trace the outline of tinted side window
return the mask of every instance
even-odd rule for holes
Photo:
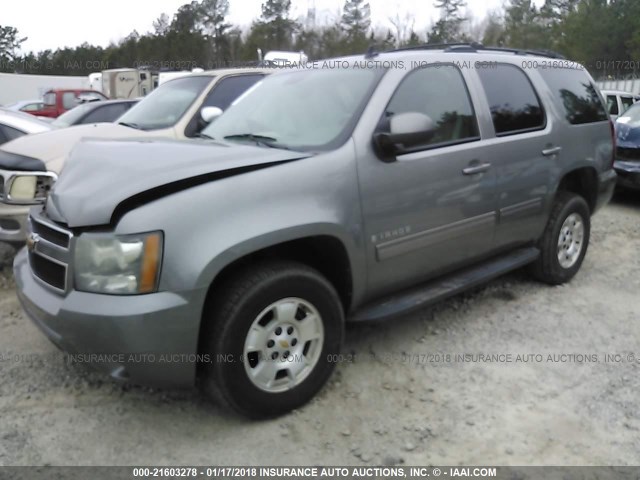
[[[582,70],[574,69],[552,68],[539,70],[540,73],[554,93],[557,99],[564,107],[567,120],[572,124],[580,124],[604,121],[609,119],[607,112],[598,92],[590,80]]]
[[[435,125],[435,133],[432,139],[423,146],[427,146],[479,139],[479,132],[475,115],[465,82],[458,68],[452,65],[443,65],[438,67],[428,67],[412,71],[405,77],[391,99],[380,122],[378,131],[389,131],[389,119],[393,116],[401,113],[416,112],[428,115]]]
[[[606,99],[607,105],[607,110],[610,115],[618,115],[619,111],[617,101],[617,97],[614,95],[608,95]]]
[[[487,97],[495,129],[497,136],[519,133],[544,128],[545,124],[545,115],[538,97],[527,75],[519,68],[513,65],[505,64],[500,64],[492,68],[485,68],[476,70],[479,76]]]
[[[95,108],[95,109],[82,119],[80,123],[84,124],[88,123],[111,122],[115,121],[119,117],[128,109],[126,104],[115,104],[113,105],[106,105]]]
[[[263,78],[263,75],[240,75],[238,76],[228,77],[221,80],[217,83],[204,101],[203,106],[214,106],[226,110],[231,104],[237,98],[249,88]]]
[[[8,126],[3,124],[0,128],[3,132],[5,137],[6,137],[6,141],[10,141],[25,135],[25,132]]]

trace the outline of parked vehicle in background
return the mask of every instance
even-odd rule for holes
[[[616,159],[614,166],[616,172],[618,176],[618,186],[624,188],[640,190],[640,104],[635,104],[618,117],[615,124],[617,139]]]
[[[21,194],[19,201],[23,227],[30,206],[42,202],[48,189],[62,169],[69,153],[83,137],[118,138],[136,137],[141,138],[162,137],[182,139],[198,137],[202,129],[233,102],[239,96],[273,70],[244,68],[203,72],[174,79],[164,84],[131,108],[114,123],[106,123],[79,125],[44,133],[35,141],[31,142],[19,139],[0,146],[0,168],[5,170],[4,181],[6,185],[21,177],[30,177],[25,180],[31,189],[28,194]],[[12,234],[12,240],[23,241],[27,237],[25,228]],[[14,203],[7,198],[11,190],[5,187],[1,200],[5,203]],[[17,217],[16,208],[12,208],[12,217]],[[33,178],[37,178],[37,183],[33,185]],[[0,222],[3,215],[0,207]],[[178,156],[176,162],[181,162]]]
[[[33,116],[26,113],[0,108],[0,144],[16,139],[25,135],[49,131],[54,128],[51,123],[43,121]]]
[[[28,135],[46,132],[54,128],[51,123],[45,122],[34,116],[22,112],[18,112],[0,108],[0,144]],[[23,240],[26,226],[25,207],[0,203],[0,241]],[[4,196],[4,188],[13,188],[6,181],[17,166],[13,161],[17,158],[0,160],[0,195]],[[21,194],[21,188],[19,182],[15,191],[15,195],[18,202]],[[33,179],[26,179],[26,183],[31,183]]]
[[[20,111],[28,113],[42,109],[43,105],[43,99],[33,99],[31,100],[25,100],[17,102],[4,106],[5,109],[15,111]]]
[[[634,95],[632,93],[621,91],[605,90],[601,90],[601,92],[605,98],[608,112],[612,119],[614,120],[640,99],[640,96]]]
[[[108,99],[106,96],[99,92],[91,90],[76,89],[72,90],[54,89],[46,92],[43,97],[43,109],[32,111],[33,115],[52,118],[56,118],[65,112],[75,107],[80,104],[93,101],[103,101]]]
[[[274,416],[295,409],[313,397],[328,379],[336,363],[349,358],[340,354],[345,318],[355,321],[382,320],[423,306],[528,264],[537,278],[552,285],[567,282],[579,271],[589,243],[591,216],[611,198],[615,183],[612,123],[586,69],[522,69],[523,63],[550,63],[548,59],[522,55],[521,50],[489,49],[473,44],[439,49],[418,48],[339,59],[340,68],[283,71],[260,82],[201,133],[212,140],[199,142],[88,140],[78,144],[44,206],[32,208],[29,247],[21,251],[13,264],[18,296],[34,323],[61,349],[85,353],[121,352],[125,357],[95,361],[95,365],[120,380],[172,386],[200,385],[215,399],[250,417]],[[376,64],[417,65],[414,69],[361,67],[374,57]],[[140,352],[159,360],[146,362],[130,360]],[[122,181],[114,181],[113,172],[122,172]]]
[[[102,72],[95,72],[88,75],[89,87],[92,90],[102,92]]]
[[[158,74],[148,71],[144,71],[132,68],[119,68],[121,69],[104,70],[101,75],[102,85],[101,91],[111,99],[132,99],[145,96],[158,86]]]
[[[86,103],[78,106],[68,111],[57,118],[51,123],[56,127],[67,127],[75,125],[110,122],[114,122],[139,101],[138,98],[133,100],[111,100]]]
[[[258,49],[258,56],[260,65],[271,67],[285,67],[294,65],[299,66],[308,63],[308,56],[302,51],[297,52],[287,51],[270,51],[265,54],[263,59],[262,54],[260,49]]]

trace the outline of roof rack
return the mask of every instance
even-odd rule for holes
[[[388,51],[384,53],[401,51],[424,50],[431,50],[435,49],[447,52],[465,52],[494,51],[512,53],[518,55],[532,55],[560,59],[566,58],[557,52],[546,50],[539,50],[521,49],[498,47],[487,47],[478,42],[471,42],[469,43],[458,43],[428,44],[403,47]],[[372,55],[368,51],[367,55]]]

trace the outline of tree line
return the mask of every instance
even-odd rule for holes
[[[373,26],[371,20],[371,8],[367,0],[346,0],[341,12],[332,21],[316,18],[317,12],[310,10],[302,18],[292,18],[290,0],[265,0],[258,18],[245,30],[228,22],[229,0],[194,0],[179,8],[173,15],[163,14],[153,22],[153,31],[141,34],[135,31],[117,43],[104,47],[84,43],[78,47],[20,53],[25,37],[12,26],[0,26],[0,71],[37,74],[82,75],[109,68],[138,67],[173,70],[222,67],[248,63],[257,61],[257,51],[282,50],[304,51],[311,60],[365,52],[371,46],[383,50],[412,45],[478,41],[486,45],[558,52],[567,58],[581,62],[596,76],[633,74],[640,66],[640,3],[636,0],[546,0],[539,9],[531,0],[508,0],[503,10],[490,11],[484,19],[475,19],[469,14],[464,0],[436,0],[434,5],[440,12],[440,18],[424,31],[415,27],[415,19],[410,12],[395,11],[388,19],[389,27]]]

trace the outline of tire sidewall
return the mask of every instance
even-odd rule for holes
[[[328,283],[305,272],[300,272],[295,274],[278,275],[259,285],[241,300],[233,311],[231,319],[222,319],[227,325],[220,338],[216,339],[215,357],[217,377],[231,397],[226,399],[250,416],[274,416],[296,408],[305,403],[319,391],[333,371],[335,364],[330,361],[330,355],[339,353],[343,337],[343,313],[338,296]],[[288,391],[276,393],[267,392],[254,385],[249,378],[245,369],[243,356],[245,340],[251,326],[260,313],[269,305],[281,299],[289,297],[298,297],[312,304],[318,311],[322,320],[324,332],[324,339],[319,360],[315,367],[299,385]],[[229,356],[233,362],[216,362],[217,355]]]
[[[552,228],[547,253],[550,256],[549,261],[551,265],[553,274],[562,282],[570,280],[579,270],[586,255],[590,238],[590,213],[589,208],[584,199],[578,196],[572,196],[562,207],[558,216],[558,220]],[[581,216],[584,227],[583,246],[580,255],[574,265],[569,268],[562,267],[558,259],[557,245],[562,227],[567,218],[575,212]]]

